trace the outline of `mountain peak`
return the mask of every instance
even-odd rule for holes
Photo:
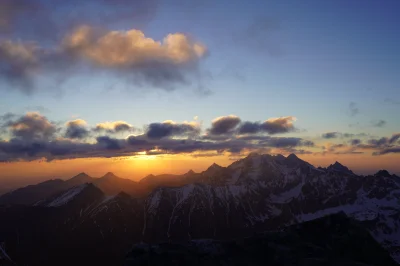
[[[214,169],[218,169],[223,168],[221,166],[215,163],[214,163],[207,169],[209,170]]]
[[[192,175],[196,173],[191,169],[184,175]]]
[[[92,177],[83,172],[67,180],[66,182],[72,186],[80,185],[81,184],[88,183],[92,181]]]
[[[337,161],[335,163],[330,165],[327,169],[330,170],[341,172],[354,175],[354,173],[347,167],[343,165]]]
[[[106,173],[103,177],[100,178],[105,179],[113,179],[118,178],[114,173],[110,172]]]
[[[70,179],[78,179],[89,178],[91,177],[84,172],[82,172],[72,178]]]
[[[382,177],[391,177],[392,175],[386,170],[379,170],[375,175],[375,176]]]
[[[288,156],[287,155],[287,159],[292,160],[301,160],[293,153]]]

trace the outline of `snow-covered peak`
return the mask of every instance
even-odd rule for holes
[[[62,206],[66,204],[72,200],[78,195],[86,188],[90,185],[88,184],[87,183],[82,185],[74,187],[70,189],[54,199],[49,203],[48,202],[47,207],[58,207]]]

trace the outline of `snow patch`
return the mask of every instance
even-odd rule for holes
[[[72,200],[84,190],[88,185],[89,184],[84,184],[79,186],[78,186],[71,189],[66,192],[57,198],[47,205],[49,207],[59,207],[66,204]]]

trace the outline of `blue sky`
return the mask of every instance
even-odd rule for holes
[[[388,122],[386,132],[390,133],[400,127],[400,122],[396,117],[397,107],[383,102],[387,98],[400,100],[400,54],[398,50],[400,39],[398,32],[400,18],[396,15],[400,4],[396,1],[387,1],[380,3],[373,1],[354,2],[342,1],[276,1],[272,2],[266,1],[219,1],[215,4],[204,2],[196,11],[189,7],[179,8],[166,2],[161,4],[154,19],[143,28],[146,35],[159,40],[169,33],[187,32],[206,45],[211,54],[202,63],[202,68],[210,72],[213,78],[204,82],[212,94],[204,97],[182,86],[172,93],[150,88],[137,91],[134,85],[111,75],[102,77],[93,73],[70,78],[64,85],[62,96],[54,95],[58,88],[31,96],[27,96],[1,85],[0,114],[9,111],[22,112],[35,106],[42,106],[50,111],[46,114],[53,119],[67,120],[73,115],[78,115],[92,123],[108,120],[122,119],[137,125],[169,119],[178,121],[189,120],[196,116],[205,121],[210,121],[217,116],[235,114],[250,120],[264,120],[269,117],[292,115],[298,117],[298,124],[314,133],[329,130],[349,130],[348,124],[358,122],[366,127],[373,120],[383,119]],[[244,31],[259,18],[271,21],[272,29],[259,30],[260,39],[269,45],[275,45],[280,52],[270,54],[267,47],[261,44],[261,49],[257,49],[257,40],[252,40],[251,34]],[[114,30],[134,28],[135,22],[128,20],[105,26]],[[349,102],[355,102],[360,110],[359,116],[349,117],[346,113]],[[230,40],[235,33],[245,40],[241,44]],[[115,90],[104,92],[111,85]]]
[[[174,90],[166,90],[167,86],[155,86],[146,82],[141,86],[129,77],[131,73],[87,68],[81,65],[73,65],[67,74],[62,70],[57,75],[46,70],[34,71],[35,92],[28,94],[14,83],[8,83],[5,77],[0,79],[0,114],[11,113],[22,115],[28,111],[38,111],[50,120],[63,123],[76,118],[83,119],[91,126],[107,121],[125,121],[138,128],[157,122],[172,120],[178,122],[193,121],[196,116],[202,123],[203,130],[209,128],[213,119],[231,114],[239,116],[242,121],[264,121],[270,118],[296,116],[296,130],[286,135],[317,140],[324,132],[367,133],[372,138],[388,137],[400,131],[400,122],[398,115],[400,108],[400,33],[399,1],[257,1],[201,1],[188,3],[178,0],[126,1],[127,0],[91,2],[75,7],[73,2],[37,0],[39,1],[21,1],[26,4],[34,3],[43,8],[36,12],[29,4],[26,12],[36,19],[29,21],[12,13],[3,15],[12,27],[0,35],[1,41],[10,41],[23,43],[32,42],[50,52],[78,25],[88,25],[108,31],[124,31],[135,29],[142,30],[146,37],[160,41],[169,34],[182,33],[207,48],[207,55],[196,61],[195,72],[188,69],[187,84],[173,83]]]

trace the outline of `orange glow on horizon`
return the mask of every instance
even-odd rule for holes
[[[220,155],[209,157],[195,157],[187,155],[148,155],[140,154],[132,157],[104,158],[93,158],[62,160],[57,160],[49,162],[38,161],[26,162],[0,163],[0,181],[5,181],[9,183],[21,184],[25,185],[40,182],[44,180],[57,178],[68,179],[81,172],[85,172],[94,177],[100,177],[108,172],[112,172],[123,178],[128,178],[134,180],[138,180],[150,174],[183,174],[190,170],[197,172],[204,171],[214,162],[223,166],[227,166],[233,162],[227,155]],[[399,154],[381,156],[361,155],[318,155],[298,155],[298,157],[312,164],[317,167],[320,166],[325,167],[337,161],[345,165],[358,174],[364,174],[373,173],[381,169],[386,169],[390,172],[399,174],[400,170],[398,163],[400,158]]]

